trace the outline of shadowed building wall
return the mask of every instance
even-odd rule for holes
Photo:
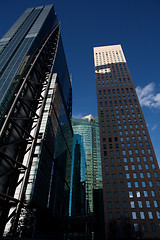
[[[107,237],[111,232],[109,228],[111,222],[115,221],[119,224],[123,222],[123,219],[129,219],[130,223],[134,226],[134,232],[132,232],[132,237],[138,237],[140,233],[144,238],[159,238],[160,230],[160,204],[159,200],[160,188],[159,167],[157,161],[148,131],[139,101],[128,68],[127,63],[121,45],[113,45],[109,46],[94,47],[94,59],[97,93],[98,111],[100,131],[101,153],[103,184],[104,207],[105,217],[105,226]],[[118,237],[119,233],[115,236],[116,231],[112,231],[110,237]]]

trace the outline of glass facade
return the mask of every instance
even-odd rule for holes
[[[29,237],[34,235],[39,236],[50,234],[54,234],[59,237],[63,233],[65,223],[64,219],[69,216],[70,183],[71,179],[72,151],[72,144],[73,134],[71,122],[72,106],[72,87],[64,52],[62,41],[60,34],[60,26],[52,5],[27,9],[0,41],[0,112],[1,116],[0,129],[2,134],[1,139],[2,145],[0,157],[0,174],[0,193],[12,199],[16,204],[7,205],[7,207],[0,209],[0,234],[12,236]],[[19,169],[11,171],[12,161],[17,166],[22,166],[23,170]],[[0,200],[2,206],[5,206],[6,198]],[[7,120],[4,120],[4,115],[7,115]]]
[[[99,128],[98,119],[94,118],[90,121],[87,119],[76,119],[72,118],[72,125],[74,133],[73,142],[73,160],[74,158],[74,150],[77,143],[80,144],[81,161],[80,162],[80,181],[85,183],[86,192],[86,196],[88,212],[93,212],[94,210],[93,197],[93,193],[94,189],[102,189],[102,175],[101,164],[100,149]],[[73,161],[73,165],[74,167],[74,163]]]
[[[10,108],[16,93],[20,87],[23,78],[28,68],[29,64],[33,61],[33,57],[36,52],[41,45],[44,39],[57,23],[57,22],[52,5],[47,6],[28,9],[24,13],[4,36],[0,42],[4,44],[0,54],[0,115],[0,125],[4,119],[4,115],[6,115]]]
[[[92,222],[90,219],[90,230],[93,234],[92,239],[104,239],[104,220],[103,197],[102,177],[101,158],[100,142],[99,129],[99,125],[98,118],[93,118],[92,114],[87,116],[79,119],[72,118],[73,136],[72,166],[71,187],[70,210],[70,216],[92,216]]]

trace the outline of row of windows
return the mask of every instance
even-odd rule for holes
[[[151,208],[151,204],[150,201],[146,200],[148,201],[145,201],[145,205],[144,207],[142,202],[143,201],[137,201],[137,205],[135,202],[136,201],[130,201],[130,208],[134,209],[135,207],[136,209],[136,204],[138,208],[143,208],[143,207]],[[114,202],[108,201],[107,204],[107,208],[109,209],[116,208],[114,209],[119,209],[121,208],[120,203],[119,201]],[[122,203],[123,209],[127,209],[128,208],[127,203],[127,201],[123,201]],[[153,206],[156,208],[158,208],[158,203],[155,199],[153,202]]]
[[[120,197],[123,199],[125,199],[127,197],[131,198],[135,197],[140,199],[143,195],[146,198],[148,198],[149,194],[152,197],[156,197],[156,194],[154,190],[149,190],[151,191],[145,190],[141,191],[137,190],[135,192],[131,191],[128,191],[128,196],[126,196],[127,191],[126,193],[126,191],[122,191],[120,192],[114,191],[113,196],[116,199]],[[111,199],[112,195],[113,194],[109,191],[107,191],[107,199]],[[122,183],[122,186],[124,186],[124,183]]]
[[[110,97],[111,95],[110,96],[111,92],[113,94],[117,92],[117,93],[120,97],[121,94],[123,95],[127,95],[131,93],[134,94],[135,94],[135,93],[132,87],[128,88],[124,88],[126,89],[123,88],[119,89],[120,88],[114,89],[110,90],[112,89],[105,90],[101,91],[103,90],[99,90],[99,97],[102,96],[102,91],[105,97],[106,95],[107,97],[106,93],[110,94],[109,95]],[[128,80],[130,80],[129,78]],[[125,92],[126,90],[126,94]],[[113,96],[115,96],[114,94]],[[121,90],[121,93],[120,92]]]
[[[99,53],[99,59],[98,56],[97,52],[96,54],[96,62],[98,65],[98,58],[100,62],[102,65],[102,57],[103,59],[103,64],[113,62],[114,59],[115,63],[123,61],[121,62],[124,62],[124,59],[121,52],[120,55],[116,50],[116,54],[113,50],[112,53],[110,50],[108,53],[107,51],[104,55],[104,53],[105,52]]]
[[[119,84],[117,83],[113,84],[115,83],[107,84],[108,85],[103,84],[102,87],[99,83],[98,86],[99,88],[104,87],[104,88],[107,87],[116,87],[114,86],[118,87],[119,85],[122,86],[131,86],[132,85],[130,81],[129,83],[125,82],[124,84],[120,82]]]
[[[146,200],[148,201],[145,201],[145,205],[147,208],[151,208],[151,204],[150,201]],[[142,201],[138,201],[137,204],[138,208],[143,208],[143,206]],[[130,201],[130,206],[131,208],[135,208],[135,201]],[[154,207],[157,208],[158,208],[158,203],[155,199],[153,202]]]
[[[126,144],[124,143],[121,144],[122,149],[125,148],[125,149],[133,147],[136,148],[139,146],[140,147],[144,147],[144,143],[140,142],[136,143],[138,142],[133,142],[131,146],[131,143],[130,142]],[[112,138],[110,137],[108,140],[109,144],[105,145],[107,144],[103,144],[103,150],[104,149],[108,148],[107,147],[107,145],[109,149],[113,149],[113,147],[118,148],[119,148],[119,146],[116,142],[114,146],[112,143],[110,142],[112,142]],[[139,154],[139,150],[142,154],[145,154],[145,150],[144,149],[138,150],[139,149],[131,150],[129,149],[127,152],[130,154],[128,155],[132,155],[132,150],[134,154],[135,151],[135,154]],[[145,142],[146,147],[149,147],[149,143],[147,142]],[[127,150],[123,150],[123,151],[124,154],[122,155],[126,155],[126,153],[124,151],[125,151]],[[107,141],[105,140],[104,139],[106,138],[103,138],[103,142],[104,143]],[[150,152],[148,153],[151,153],[151,150],[149,149],[146,150]],[[118,140],[116,139],[115,139],[116,141]]]
[[[127,64],[125,63],[120,63],[114,64],[116,63],[110,63],[109,66],[111,69],[116,69],[114,68],[119,69],[120,68],[121,70],[123,66],[124,69],[127,69]],[[103,66],[97,66],[96,69],[102,69],[105,67]],[[96,57],[97,57],[97,56],[96,55]]]
[[[137,149],[131,150],[130,148],[128,151],[124,150],[122,150],[122,155],[128,155],[126,154],[133,155],[135,152],[136,155],[140,153],[141,152],[143,154],[145,154],[145,151],[146,150],[146,153],[147,151],[150,155],[151,153],[151,149],[149,148],[145,149],[144,151],[144,149],[141,149],[140,151]]]
[[[141,219],[145,219],[145,214],[147,214],[149,219],[153,219],[153,214],[150,210],[149,212],[144,214],[144,212],[140,212],[140,217]],[[137,219],[137,213],[136,212],[132,212],[132,217],[134,220]],[[156,212],[157,218],[158,219],[160,219],[160,212],[158,211]]]
[[[145,175],[144,174],[143,172],[139,172],[137,177],[137,173],[126,173],[125,176],[126,179],[129,179],[133,177],[133,179],[137,179],[139,176],[142,180],[143,179]],[[114,180],[116,180],[117,177],[116,174],[106,174],[105,176],[106,180],[109,180],[110,178]],[[147,178],[151,178],[151,174],[150,172],[146,172],[146,174]],[[158,173],[155,171],[153,174],[154,177],[157,178],[158,178]],[[122,170],[122,166],[120,164],[118,167],[119,172],[120,171]],[[107,165],[105,168],[106,172],[108,172],[108,168],[109,169]],[[113,168],[111,166],[111,168],[113,172]]]
[[[106,84],[110,84],[114,83],[117,87],[116,82],[117,84],[120,83],[118,84],[125,83],[130,83],[130,79],[129,77],[117,78],[113,79],[110,75],[110,78],[107,77],[102,75],[102,73],[100,77],[97,77],[97,81],[98,85],[99,85],[103,84],[102,85],[106,83]],[[126,93],[125,94],[126,96]]]
[[[108,84],[117,83],[121,84],[119,83],[127,83],[125,82],[129,83],[130,82],[130,78],[129,77],[125,78],[127,77],[119,78],[121,77],[113,79],[110,75],[110,78],[108,78],[108,77],[101,74],[101,75],[97,77],[97,83],[99,84],[103,84],[107,83]]]
[[[139,142],[137,143],[137,142],[133,142],[132,145],[134,148],[139,146],[139,147],[144,147],[145,144],[146,147],[149,147],[149,142],[145,142],[143,143],[143,142]],[[130,148],[131,147],[131,143],[129,142],[128,143],[123,143],[121,145],[122,148],[126,148],[127,147]],[[134,139],[133,141],[135,141]],[[135,139],[135,138],[134,138]]]
[[[104,72],[102,72],[99,74],[96,73],[96,80],[98,84],[105,83],[120,83],[118,84],[122,83],[126,83],[127,81],[127,83],[131,82],[131,79],[128,74],[124,75],[125,74],[120,75],[120,74],[115,75],[114,73],[114,75],[110,73]]]
[[[142,159],[145,163],[147,160],[151,160],[149,161],[153,162],[153,156],[147,156],[149,157],[143,156],[144,157],[135,156],[137,157],[132,158],[134,157],[128,157],[130,158],[124,157],[123,158],[124,163],[127,163],[128,161],[129,160],[132,164],[136,158],[137,163],[138,161],[139,163]],[[107,159],[109,158],[104,158],[105,165],[106,164],[110,163],[114,164],[115,163],[115,159],[113,158],[111,158]],[[121,162],[122,158],[117,158],[116,161],[119,165],[122,161]]]
[[[99,98],[100,104],[101,106],[102,104],[102,100],[105,101],[103,104],[105,104],[105,105],[114,103],[114,105],[116,105],[118,102],[118,100],[120,104],[121,104],[123,102],[121,101],[123,98],[125,104],[127,101],[125,100],[129,99],[128,103],[129,101],[129,103],[133,102],[131,100],[131,95],[134,101],[135,102],[136,98],[135,93],[132,94],[132,95],[128,93],[127,94],[123,94],[123,96],[119,94],[120,95],[116,97],[116,96],[111,97],[113,98],[109,97],[107,99],[107,95],[105,93],[103,98],[102,98],[102,94],[99,94]],[[113,106],[115,107],[113,108],[118,108],[118,106]],[[125,105],[125,108],[127,108],[129,107]],[[136,103],[136,107],[138,106]],[[122,108],[122,106],[120,105],[120,107]],[[134,104],[135,107],[135,103],[134,102]],[[132,108],[133,106],[133,105],[131,106]],[[127,109],[126,111],[128,111]]]
[[[111,150],[109,151],[105,151],[103,152],[105,157],[106,156],[108,155],[112,157],[115,155],[118,156],[120,156],[120,151],[118,150],[115,151]],[[122,155],[125,156],[128,154],[132,156],[133,154],[134,156],[134,152],[137,156],[139,153],[138,149],[135,149],[135,151],[131,150],[127,151],[126,150],[122,150]],[[151,153],[151,149],[149,148],[148,147],[147,151],[150,155]],[[143,149],[141,149],[141,153],[144,154],[145,154],[145,150]],[[106,149],[106,144],[105,145],[104,143],[103,148]],[[116,145],[117,147],[116,148],[119,146],[117,145]],[[116,136],[115,134],[114,136]]]
[[[108,107],[106,102],[103,103],[106,103],[105,108],[105,112],[107,116],[109,113],[109,117],[111,115],[119,115],[119,111],[120,111],[120,115],[121,114],[127,113],[126,114],[132,113],[139,112],[138,105],[138,104],[133,105],[137,108],[135,110],[134,111],[133,106],[131,103],[129,106],[130,107],[130,111],[128,108],[128,105],[123,105],[125,106],[119,105],[119,107],[115,101],[114,106],[114,112],[113,109],[113,105],[110,105],[110,108]],[[120,108],[120,110],[118,110],[116,109]],[[102,114],[101,118],[101,120],[103,116]],[[102,105],[101,101],[100,104],[101,105]],[[138,116],[139,118],[139,115]]]
[[[150,168],[148,164],[143,164],[145,165],[140,164],[136,165],[132,164],[130,165],[124,165],[123,167],[125,171],[136,170],[136,169],[141,170],[144,168],[144,169],[149,170],[149,168]],[[109,169],[109,166],[105,166],[105,171],[107,172],[111,171],[109,170],[115,171],[116,169],[115,165],[112,165]],[[122,169],[122,165],[119,165],[117,166],[119,171],[123,170]],[[152,163],[151,166],[152,169],[156,169],[156,167],[154,163]],[[155,171],[155,175],[157,178],[157,175]],[[134,178],[136,178],[135,176]]]
[[[141,212],[139,213],[140,219],[145,219],[145,214],[150,220],[153,219],[153,213],[150,211],[146,212],[148,213]],[[138,215],[138,213],[136,212],[132,212],[132,219],[136,220]],[[108,212],[108,216],[109,220],[112,220],[113,218],[113,214],[112,212]],[[120,212],[116,212],[115,215],[116,213],[116,218],[119,219],[121,218],[121,216]],[[160,212],[158,211],[156,211],[156,218],[159,219],[160,219]],[[129,218],[129,214],[128,212],[124,212],[124,216],[125,218]],[[146,223],[144,231],[147,231],[147,225]],[[155,231],[155,228],[154,229]]]
[[[127,186],[129,189],[134,187],[137,188],[141,187],[146,188],[148,184],[149,187],[154,187],[153,184],[153,183],[151,180],[147,182],[143,181],[140,183],[137,181],[133,182],[135,183],[127,182]],[[120,184],[120,188],[123,189],[125,186],[124,182],[121,182],[117,184],[117,182],[113,182],[113,184],[109,183],[111,182],[106,182],[106,189],[108,189],[112,188],[116,189],[118,188],[118,184]],[[156,180],[156,184],[159,188],[160,186],[160,181],[158,180]]]

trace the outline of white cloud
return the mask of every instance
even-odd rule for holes
[[[157,130],[155,129],[158,127],[157,123],[152,127],[151,131]]]
[[[155,108],[160,108],[160,93],[156,93],[156,88],[155,83],[152,82],[150,83],[143,88],[139,86],[136,87],[136,91],[140,102],[141,106],[144,106],[152,108],[152,107]]]
[[[83,113],[76,113],[72,115],[72,118],[75,118],[80,119],[86,115]]]

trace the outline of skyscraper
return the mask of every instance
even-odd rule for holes
[[[33,236],[38,233],[42,236],[50,231],[64,233],[60,226],[64,226],[62,221],[69,213],[69,202],[72,148],[72,127],[70,122],[72,107],[72,88],[62,43],[60,32],[60,25],[58,21],[52,5],[27,9],[0,41],[0,83],[1,87],[0,94],[0,194],[0,233],[6,235]]]
[[[132,80],[130,75],[125,57],[121,45],[94,47],[94,58],[97,92],[98,111],[100,131],[101,152],[104,202],[105,220],[106,235],[114,237],[123,232],[123,236],[129,234],[133,236],[140,236],[146,238],[159,238],[160,232],[160,185],[159,168],[151,141],[145,121]],[[134,230],[130,227],[130,233],[126,231],[129,229],[125,228],[126,224],[134,225]],[[121,225],[121,231],[118,230]]]
[[[95,226],[91,228],[94,233],[99,235],[94,239],[101,239],[100,234],[104,235],[103,225],[104,227],[103,214],[103,204],[102,181],[102,174],[101,163],[100,148],[99,127],[98,118],[94,118],[91,114],[86,116],[81,119],[72,118],[72,125],[74,134],[73,135],[73,167],[72,196],[72,202],[71,207],[72,211],[72,215],[75,216],[75,212],[79,212],[80,215],[91,215],[95,216],[96,222]],[[75,204],[74,200],[76,194],[78,200],[81,196],[81,204]],[[80,173],[80,179],[78,178]],[[81,213],[80,210],[80,205],[81,207]],[[79,169],[79,174],[77,173]],[[77,182],[80,180],[80,183]]]

